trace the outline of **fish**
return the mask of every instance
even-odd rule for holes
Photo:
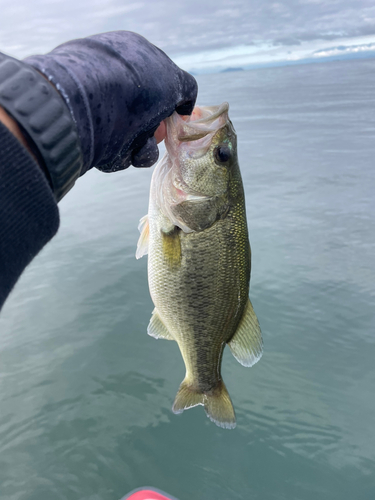
[[[166,121],[166,152],[155,168],[151,182],[148,214],[141,219],[139,226],[140,234],[136,254],[137,259],[148,253],[148,279],[151,298],[155,306],[146,332],[156,339],[176,340],[185,365],[186,375],[178,390],[172,409],[176,414],[202,404],[208,417],[219,427],[231,429],[237,425],[232,402],[221,375],[221,366],[224,347],[228,345],[235,358],[245,367],[253,366],[262,356],[263,344],[260,326],[249,297],[251,255],[246,216],[244,189],[238,162],[236,133],[228,114],[229,106],[226,102],[216,106],[195,106],[191,117],[181,116],[175,112]]]

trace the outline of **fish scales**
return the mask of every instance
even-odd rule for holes
[[[196,405],[203,405],[209,417],[219,426],[230,428],[235,426],[234,410],[221,376],[221,364],[224,347],[228,343],[235,357],[246,366],[253,364],[261,357],[262,341],[258,322],[248,297],[249,289],[251,254],[247,228],[244,193],[236,152],[236,135],[227,115],[228,106],[224,104],[220,107],[198,108],[198,112],[203,118],[189,124],[177,115],[167,120],[167,154],[155,169],[152,182],[148,218],[143,223],[137,257],[148,251],[148,268],[150,292],[155,308],[148,331],[151,336],[177,341],[186,367],[186,375],[172,409],[177,413]],[[199,136],[196,140],[182,141],[180,136],[185,133]],[[142,235],[147,233],[147,242]]]
[[[211,234],[207,240],[201,233],[180,234],[181,243],[182,265],[174,271],[170,272],[168,260],[159,257],[158,253],[163,251],[161,239],[156,238],[153,256],[149,255],[150,288],[156,292],[151,294],[155,305],[169,331],[177,338],[181,336],[184,341],[182,353],[190,369],[198,374],[197,383],[202,390],[209,390],[216,386],[219,376],[218,371],[223,345],[233,334],[239,321],[247,294],[246,282],[242,284],[244,298],[239,305],[238,290],[241,273],[237,273],[241,259],[227,251],[228,245],[224,243],[218,245],[219,250],[211,244],[213,238],[217,241],[232,240],[233,236],[224,223],[220,222],[208,230]],[[227,309],[237,310],[237,314],[228,318]],[[156,226],[154,229],[156,233],[161,230]],[[150,234],[150,239],[155,235]]]

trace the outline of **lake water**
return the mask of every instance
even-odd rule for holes
[[[116,500],[134,488],[151,484],[183,500],[369,500],[375,498],[375,305],[375,92],[375,60],[361,60],[199,76],[199,104],[230,103],[230,115],[238,134],[240,163],[244,181],[253,263],[250,295],[261,324],[265,343],[263,359],[251,369],[240,366],[226,348],[223,363],[223,376],[236,409],[238,425],[234,431],[219,429],[207,419],[201,406],[175,416],[170,409],[185,371],[176,343],[154,340],[145,333],[152,309],[147,283],[146,258],[135,261],[138,220],[146,213],[151,170],[130,170],[115,174],[87,173],[61,203],[61,227],[57,236],[30,265],[6,303],[0,317],[0,500]]]

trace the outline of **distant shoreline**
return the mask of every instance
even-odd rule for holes
[[[328,56],[319,58],[308,58],[292,61],[286,61],[288,60],[260,63],[256,63],[249,65],[245,65],[241,67],[230,67],[224,68],[220,67],[209,69],[199,69],[193,68],[187,71],[194,75],[199,75],[219,73],[226,73],[240,71],[244,71],[256,69],[263,69],[290,66],[325,63],[337,61],[343,61],[356,60],[371,59],[375,58],[375,51],[368,51],[363,53]]]

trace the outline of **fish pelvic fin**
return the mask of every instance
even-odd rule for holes
[[[220,381],[214,389],[208,392],[200,392],[188,384],[186,378],[181,384],[175,399],[172,410],[175,414],[181,413],[185,410],[200,405],[204,406],[208,418],[218,426],[223,428],[232,429],[236,427],[236,419],[234,409],[229,394],[223,381]]]
[[[156,308],[153,311],[147,330],[147,334],[157,339],[175,340],[168,330],[160,317],[158,312]]]
[[[261,357],[263,352],[263,342],[259,323],[250,300],[249,298],[237,329],[231,340],[228,344],[234,357],[244,366],[250,367],[257,363]]]
[[[140,222],[138,226],[138,229],[141,233],[138,241],[136,253],[136,258],[138,259],[142,257],[143,256],[148,254],[149,238],[149,224],[148,215],[146,215],[140,219]]]

